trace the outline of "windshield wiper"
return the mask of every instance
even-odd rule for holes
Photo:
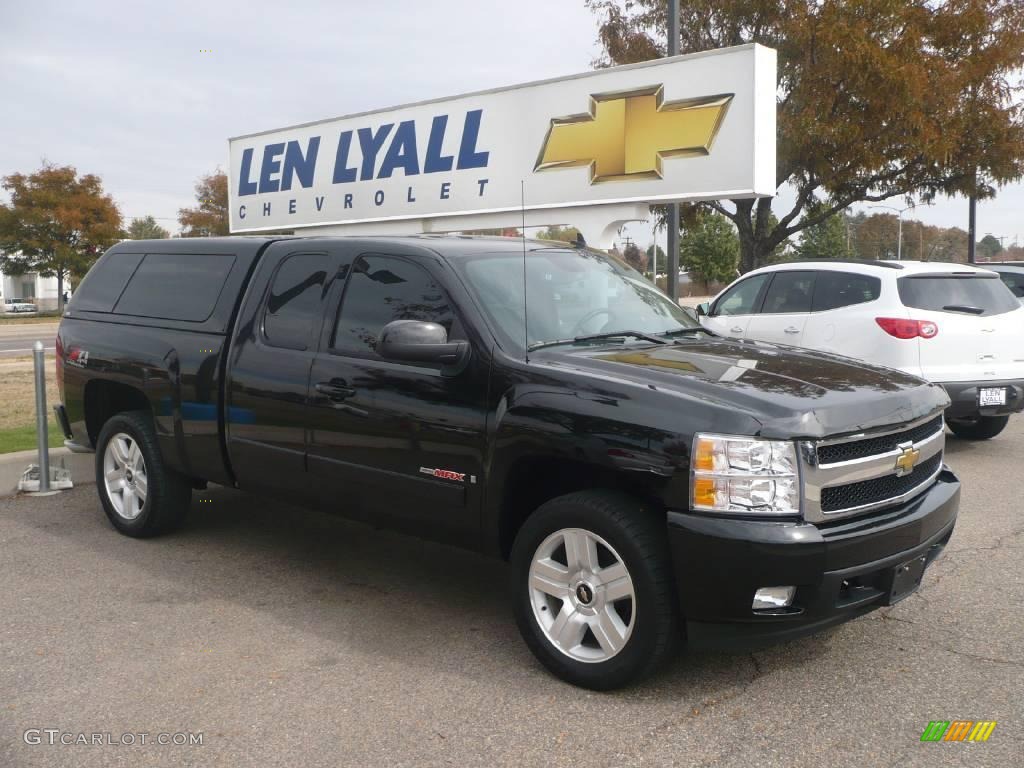
[[[650,335],[642,332],[627,330],[620,331],[585,335],[567,339],[537,342],[529,346],[527,350],[532,351],[540,348],[608,339],[627,337],[632,337],[658,344],[663,344],[667,343],[665,339]]]
[[[973,314],[980,315],[985,312],[984,308],[974,306],[962,305],[948,305],[943,306],[943,310],[968,313]]]
[[[704,333],[711,336],[717,335],[711,331],[701,326],[696,327],[685,327],[666,331],[659,335],[666,337],[670,337],[693,334],[700,333]]]

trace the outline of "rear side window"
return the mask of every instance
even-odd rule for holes
[[[213,312],[224,283],[235,261],[235,256],[226,254],[160,254],[145,255],[113,310],[118,314],[203,323]]]
[[[101,312],[111,312],[129,280],[143,258],[145,254],[137,253],[119,253],[111,254],[97,263],[89,272],[74,294],[71,305],[74,310]]]
[[[881,290],[881,282],[879,278],[860,274],[834,271],[820,271],[816,274],[812,306],[814,312],[825,311],[872,301],[879,298]]]
[[[389,322],[400,319],[422,320],[442,324],[452,339],[459,333],[453,334],[454,313],[443,291],[423,268],[402,259],[384,256],[363,256],[356,261],[345,290],[334,335],[333,347],[337,350],[364,356],[376,356],[376,345],[381,329]]]
[[[273,346],[305,351],[310,346],[314,333],[314,323],[320,319],[323,296],[328,282],[329,257],[323,253],[304,253],[289,255],[279,267],[274,279],[267,302],[263,324],[265,340]]]
[[[902,277],[897,280],[899,294],[903,304],[908,307],[926,310],[987,316],[1000,314],[1021,308],[1021,304],[1011,292],[996,275],[978,275],[950,274],[946,275],[927,275]]]
[[[762,314],[773,314],[806,313],[811,311],[812,294],[814,287],[814,273],[810,271],[784,271],[776,273],[766,295],[763,307]]]

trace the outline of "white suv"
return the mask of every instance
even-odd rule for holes
[[[945,420],[958,437],[987,440],[1003,430],[1010,414],[1024,410],[1024,308],[994,272],[959,264],[900,261],[857,262],[840,260],[781,264],[751,271],[730,285],[711,302],[698,308],[701,324],[723,336],[799,346],[843,355],[908,372],[944,386],[951,399]]]

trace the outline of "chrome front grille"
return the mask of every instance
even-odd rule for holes
[[[931,485],[941,470],[945,438],[942,415],[932,416],[891,431],[850,436],[839,440],[809,441],[800,444],[801,469],[804,492],[804,516],[810,522],[824,522],[891,506],[908,501]]]
[[[941,414],[914,427],[887,434],[860,439],[853,439],[842,442],[821,443],[817,447],[817,456],[819,464],[832,464],[884,453],[895,449],[904,442],[920,442],[943,429],[943,418]]]

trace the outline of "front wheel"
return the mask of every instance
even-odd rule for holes
[[[974,440],[990,439],[1001,433],[1007,425],[1010,416],[980,416],[970,421],[948,421],[947,425],[954,434],[961,439]]]
[[[586,491],[563,496],[547,502],[528,518],[516,538],[511,557],[516,618],[522,636],[538,660],[555,675],[571,683],[596,690],[610,690],[641,679],[670,657],[678,638],[678,616],[663,522],[631,497],[607,491]]]

